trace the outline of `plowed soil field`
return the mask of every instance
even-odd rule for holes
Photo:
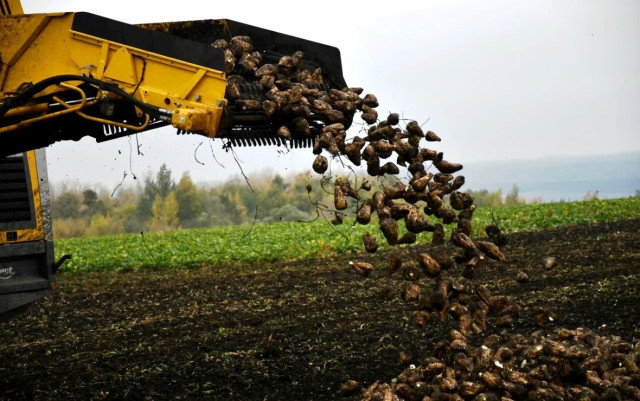
[[[238,400],[359,400],[360,391],[344,394],[340,387],[350,378],[365,387],[377,380],[389,382],[403,370],[403,363],[419,364],[452,326],[447,322],[431,322],[423,328],[415,323],[417,304],[405,303],[401,297],[405,281],[399,273],[389,275],[388,258],[392,251],[407,259],[428,249],[427,244],[382,251],[372,255],[354,254],[337,257],[255,265],[212,266],[206,269],[151,272],[60,274],[57,294],[34,305],[26,314],[0,325],[0,400],[114,399],[147,400],[184,399]],[[541,306],[553,311],[555,318],[540,325],[524,314],[509,327],[496,327],[489,319],[488,330],[478,336],[505,331],[524,334],[561,327],[585,327],[636,343],[640,337],[640,219],[508,235],[508,244],[501,249],[510,261],[502,263],[485,260],[477,266],[473,280],[486,285],[492,293],[511,296],[524,307]],[[367,279],[354,273],[347,262],[356,259],[372,262],[375,270]],[[517,270],[525,272],[531,280],[522,284],[515,281]],[[558,265],[550,269],[544,267],[544,257],[556,257]],[[455,267],[444,273],[459,278],[463,268]]]

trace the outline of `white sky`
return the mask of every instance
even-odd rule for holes
[[[454,1],[394,1],[381,8],[370,3],[328,0],[318,3],[244,0],[223,2],[184,0],[178,3],[165,1],[78,1],[22,0],[25,12],[86,11],[130,23],[227,18],[338,47],[341,51],[344,75],[349,86],[360,86],[377,95],[381,119],[389,110],[419,121],[443,138],[435,147],[449,160],[466,164],[484,160],[533,159],[557,155],[579,156],[640,151],[640,0]],[[225,169],[214,162],[207,139],[195,136],[176,136],[173,129],[166,128],[139,135],[144,157],[132,155],[131,164],[128,138],[97,145],[93,139],[53,145],[48,152],[51,181],[100,183],[111,189],[120,182],[124,171],[141,176],[167,162],[177,179],[187,169],[195,181],[219,181],[240,172],[234,161],[220,149],[220,141],[213,142],[215,152]],[[288,172],[308,170],[314,158],[309,148],[283,155],[274,148],[238,149],[244,170],[251,176],[266,170]],[[196,156],[205,166],[194,160],[194,150],[205,139]],[[124,184],[134,184],[130,174]]]

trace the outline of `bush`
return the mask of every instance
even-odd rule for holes
[[[265,223],[270,222],[276,222],[283,221],[281,222],[304,220],[308,220],[310,216],[309,212],[302,211],[292,205],[286,204],[274,210],[270,211],[269,210],[269,214],[261,219],[261,222]]]
[[[82,237],[87,235],[88,230],[89,226],[89,222],[85,219],[73,218],[69,218],[65,219],[56,219],[52,225],[54,238],[61,238]]]
[[[101,236],[119,234],[124,232],[124,228],[118,221],[107,216],[101,215],[94,215],[91,219],[90,223],[88,228],[87,235],[92,236]]]

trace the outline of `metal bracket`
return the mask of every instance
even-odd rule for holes
[[[55,274],[61,265],[68,260],[72,259],[72,255],[70,254],[64,254],[53,266],[53,273]]]

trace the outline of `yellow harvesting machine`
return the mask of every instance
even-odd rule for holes
[[[302,50],[310,69],[320,68],[325,78],[320,90],[346,87],[342,74],[340,54],[336,48],[228,20],[208,20],[132,25],[84,12],[24,15],[19,0],[0,0],[0,157],[0,316],[4,316],[38,299],[55,289],[55,272],[65,258],[54,261],[45,152],[43,148],[58,141],[93,137],[100,142],[170,125],[177,129],[179,134],[191,133],[213,138],[225,138],[229,145],[265,145],[286,143],[275,134],[278,128],[290,122],[242,108],[227,96],[227,78],[224,51],[211,45],[217,39],[229,40],[238,35],[250,36],[265,63],[277,63],[281,56]],[[292,147],[311,146],[314,136],[293,133],[288,144]],[[239,86],[247,97],[264,92],[254,81]],[[312,132],[317,133],[327,122],[320,117],[309,116]]]

